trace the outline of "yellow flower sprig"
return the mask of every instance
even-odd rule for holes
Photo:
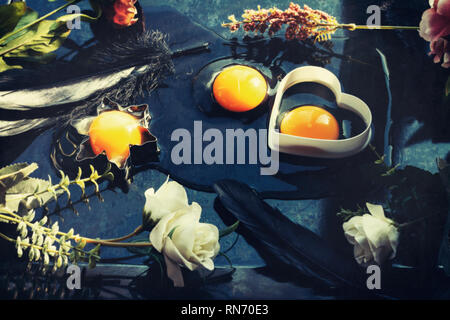
[[[104,240],[87,238],[74,233],[73,228],[66,232],[60,232],[58,222],[54,222],[51,226],[47,226],[48,222],[47,215],[38,221],[34,221],[35,217],[34,209],[45,205],[51,199],[57,200],[62,194],[67,194],[69,203],[71,196],[69,186],[78,185],[82,191],[82,197],[85,196],[85,188],[87,183],[93,183],[97,195],[100,191],[98,181],[102,179],[113,179],[114,177],[109,168],[101,175],[91,166],[91,173],[87,178],[82,178],[82,172],[80,168],[76,178],[72,180],[61,171],[61,181],[56,184],[51,184],[51,179],[47,181],[39,180],[40,185],[46,185],[45,189],[40,187],[35,193],[24,193],[21,197],[22,202],[26,204],[24,209],[28,210],[25,215],[21,215],[8,208],[8,202],[0,204],[0,222],[17,225],[18,236],[14,239],[0,232],[0,238],[15,244],[18,256],[22,257],[26,250],[30,261],[42,262],[44,269],[50,264],[50,259],[54,260],[54,270],[67,265],[69,261],[73,263],[88,260],[91,268],[100,260],[99,251],[101,246],[118,247],[152,247],[150,242],[120,243],[143,231],[140,227],[129,235],[120,238]],[[83,250],[87,244],[97,245],[89,251]],[[31,166],[30,172],[35,170],[38,166]],[[12,174],[2,176],[3,179],[9,178]],[[34,184],[37,180],[31,180]]]

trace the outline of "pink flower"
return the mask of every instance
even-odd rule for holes
[[[450,1],[446,0],[429,0],[430,6],[431,7],[436,9],[438,14],[448,17],[450,17]]]
[[[446,68],[450,68],[450,45],[448,45],[448,41],[443,38],[450,34],[450,0],[429,0],[431,8],[425,11],[422,16],[419,33],[421,37],[430,42],[430,48],[431,50],[430,55],[435,55],[434,59],[434,63],[438,63],[444,58],[442,66]]]
[[[431,42],[430,47],[431,45],[431,50],[430,55],[435,55],[434,58],[434,63],[438,63],[443,59],[442,67],[446,68],[450,68],[450,46],[447,40],[442,38],[439,38],[439,39],[433,42]]]

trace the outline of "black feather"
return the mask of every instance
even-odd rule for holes
[[[224,180],[214,184],[214,189],[218,195],[218,199],[225,209],[237,219],[245,229],[245,233],[258,243],[260,248],[264,248],[264,256],[270,256],[270,263],[275,261],[296,269],[302,274],[319,280],[330,286],[348,285],[357,288],[362,288],[366,282],[362,271],[351,257],[346,257],[330,247],[324,240],[309,230],[291,221],[280,212],[263,201],[255,191],[244,184],[233,180]]]
[[[11,70],[0,75],[0,136],[8,136],[22,133],[32,129],[41,128],[58,122],[65,123],[70,119],[88,114],[99,104],[105,96],[126,105],[132,103],[136,98],[154,90],[168,75],[174,72],[171,52],[166,42],[166,36],[158,31],[148,31],[122,42],[114,42],[107,45],[95,46],[77,57],[71,62],[59,62],[34,70]]]

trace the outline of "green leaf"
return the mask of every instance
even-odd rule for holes
[[[44,20],[25,30],[25,33],[15,38],[10,38],[7,42],[0,50],[0,56],[4,59],[0,71],[4,71],[5,67],[5,63],[9,66],[13,61],[16,68],[21,62],[48,63],[54,56],[50,54],[59,48],[70,33],[70,31],[67,27],[67,22],[70,21],[76,17],[76,15],[66,15],[54,20]]]
[[[46,204],[54,200],[54,193],[49,190],[51,186],[50,182],[45,180],[34,178],[28,178],[21,181],[6,191],[5,200],[5,207],[14,212],[18,212],[19,214],[23,214],[29,211],[29,210],[44,206]],[[57,196],[61,195],[64,191],[59,188],[56,192]]]
[[[5,199],[7,191],[14,186],[20,182],[25,179],[33,172],[39,167],[36,163],[29,164],[25,163],[19,163],[17,164],[10,165],[0,169],[0,206],[5,205],[6,199]]]
[[[77,241],[77,244],[75,248],[81,250],[83,250],[85,247],[87,243],[85,239],[81,239],[78,243]]]
[[[229,226],[225,229],[220,231],[219,234],[219,238],[221,238],[226,236],[234,232],[238,227],[240,222],[238,221],[236,221],[233,225]]]
[[[21,18],[27,11],[27,7],[25,2],[14,2],[8,5],[0,5],[0,37],[1,37],[10,32],[13,31]]]
[[[6,57],[19,57],[42,54],[51,52],[59,48],[70,32],[66,24],[67,21],[62,17],[55,20],[44,20],[34,26],[30,27],[25,34],[15,39],[8,41],[6,45],[1,49],[0,55]]]
[[[0,57],[0,72],[2,72],[11,69],[20,69],[23,68],[19,65],[9,65],[4,61],[2,57]]]
[[[102,10],[101,3],[99,1],[95,0],[89,0],[91,6],[95,13],[96,18],[95,19],[99,18],[102,14]]]
[[[7,183],[8,178],[9,179],[13,179],[16,183],[22,180],[27,177],[38,168],[38,165],[35,163],[30,164],[26,163],[17,163],[1,168],[0,171],[0,182],[3,184]],[[7,186],[5,187],[11,187],[12,185]]]
[[[28,31],[25,30],[21,31],[16,34],[10,35],[25,26],[31,23],[39,18],[39,13],[30,8],[27,8],[25,14],[22,16],[13,30],[0,38],[0,46],[4,46],[3,41],[6,43],[22,35]],[[8,39],[6,40],[1,41],[3,40],[2,39]]]
[[[131,253],[137,255],[145,256],[149,256],[151,255],[154,248],[150,246],[151,247],[127,247],[127,250]]]
[[[88,252],[89,255],[96,256],[98,259],[98,257],[100,250],[101,244],[97,244],[95,247]]]
[[[99,253],[101,245],[99,243],[95,248],[91,249],[88,253],[89,256],[88,261],[88,268],[92,269],[96,267],[97,262],[100,261]]]
[[[89,269],[93,269],[95,268],[97,263],[96,259],[93,256],[89,256],[88,261],[89,261],[88,263],[88,267]]]
[[[127,247],[127,251],[128,251],[133,254],[137,255],[148,256],[152,255],[154,248],[150,246],[151,247]],[[135,243],[144,242],[148,242],[148,236],[140,236],[136,237],[131,241],[128,243]]]
[[[390,78],[390,74],[387,62],[386,56],[377,48],[376,49],[376,50],[380,56],[382,64],[382,66],[384,73],[388,80]]]
[[[388,170],[386,173],[382,174],[383,177],[392,176],[395,172],[396,174],[396,171],[399,166],[399,164],[395,166]]]
[[[175,228],[174,226],[168,234],[168,236],[171,240],[172,238],[172,237],[175,231],[178,226],[175,226]]]

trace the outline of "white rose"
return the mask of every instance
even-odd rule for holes
[[[151,188],[145,191],[146,202],[143,211],[144,225],[154,225],[163,217],[168,214],[189,206],[188,202],[188,198],[184,187],[175,181],[169,181],[168,177],[166,181],[156,192]]]
[[[214,270],[214,260],[220,249],[219,240],[219,232],[216,226],[209,224],[199,222],[201,213],[201,206],[194,201],[191,205],[165,215],[162,218],[150,233],[150,239],[155,249],[164,255],[167,268],[167,276],[172,279],[176,287],[184,287],[184,282],[180,267],[183,266],[192,271],[201,266],[209,270]]]
[[[367,264],[374,261],[379,265],[387,258],[393,259],[396,255],[398,243],[399,233],[392,220],[385,217],[384,211],[382,206],[368,203],[366,205],[370,213],[362,216],[357,216],[352,218],[347,222],[342,225],[347,239],[354,247],[354,255],[358,264]]]

